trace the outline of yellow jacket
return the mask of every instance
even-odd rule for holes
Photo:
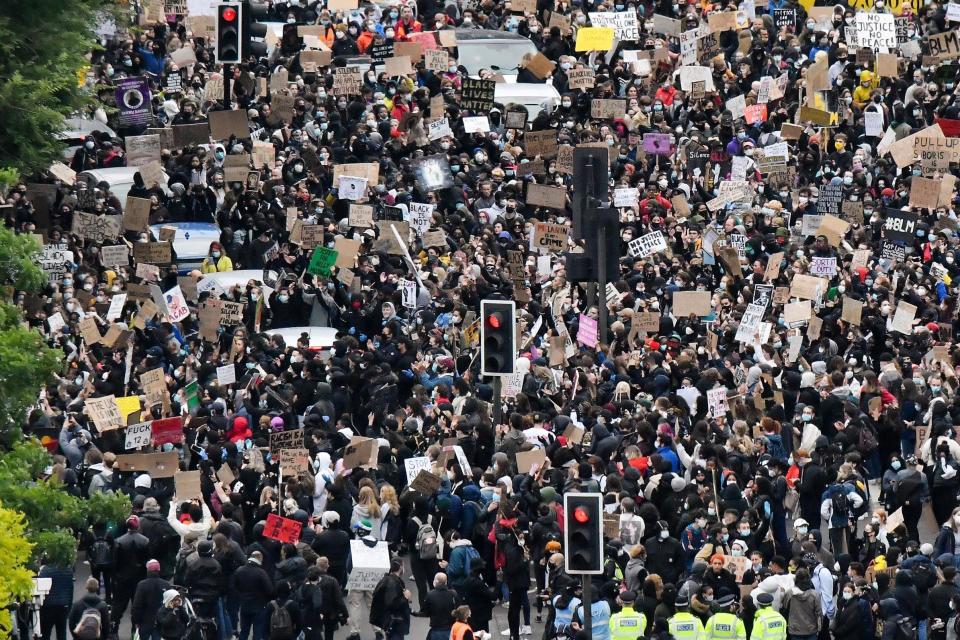
[[[234,271],[231,259],[223,253],[220,258],[215,260],[210,256],[204,259],[201,265],[201,272],[205,274],[209,273]]]

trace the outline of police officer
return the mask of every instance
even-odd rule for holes
[[[609,621],[610,635],[610,640],[634,640],[645,635],[647,624],[646,616],[641,612],[635,611],[633,607],[637,595],[632,591],[626,591],[619,594],[618,599],[621,606],[621,611],[611,616]]]
[[[735,599],[733,594],[725,594],[714,601],[714,614],[709,618],[705,627],[705,640],[747,640],[744,623],[732,611],[735,605]]]
[[[702,640],[704,637],[704,627],[700,619],[696,616],[689,612],[689,596],[684,592],[678,594],[675,601],[676,613],[668,619],[668,626],[671,636],[676,640]]]
[[[757,595],[756,600],[758,607],[754,620],[751,636],[751,640],[786,640],[787,634],[787,626],[785,618],[777,611],[772,608],[773,594],[763,592]]]

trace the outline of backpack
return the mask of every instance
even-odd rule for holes
[[[841,486],[840,491],[837,491],[832,494],[831,499],[833,514],[833,518],[849,518],[849,514],[850,508],[848,499],[845,492],[845,489]]]
[[[929,564],[920,563],[910,569],[910,574],[917,589],[922,592],[925,592],[936,585],[937,579]]]
[[[271,602],[272,614],[270,620],[270,640],[290,640],[295,637],[293,621],[289,611],[286,607],[281,605],[275,600]]]
[[[79,640],[98,640],[101,636],[101,615],[98,609],[90,608],[84,611],[77,625],[73,630],[73,637]]]
[[[438,539],[435,529],[428,523],[422,523],[417,517],[412,520],[419,525],[416,536],[415,546],[419,559],[424,560],[434,560],[438,558],[440,553]]]
[[[322,607],[323,602],[322,593],[319,583],[313,584],[308,584],[301,585],[298,595],[297,601],[302,613],[304,624],[311,627],[319,625],[322,620],[322,616],[323,612]]]
[[[862,424],[859,434],[859,441],[858,443],[860,451],[867,453],[874,451],[879,445],[877,438],[873,431],[872,427],[868,424]]]
[[[904,616],[899,617],[895,622],[894,632],[892,636],[893,640],[915,640],[918,636],[918,630],[917,625],[911,616]]]
[[[464,564],[465,577],[468,578],[471,574],[471,570],[473,562],[482,558],[476,548],[471,545],[464,546],[466,556]]]
[[[102,537],[97,537],[91,546],[88,552],[88,557],[92,566],[97,567],[111,567],[113,564],[113,551],[109,541]]]

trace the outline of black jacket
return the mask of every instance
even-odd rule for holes
[[[423,613],[428,613],[430,620],[430,628],[435,629],[452,628],[453,621],[452,612],[459,603],[459,599],[455,591],[447,587],[437,589],[433,589],[426,595],[425,602],[425,606],[422,610]]]
[[[95,609],[100,613],[101,621],[101,636],[106,637],[111,629],[110,612],[110,608],[107,604],[99,595],[88,593],[80,599],[73,603],[68,616],[68,628],[71,634],[81,619],[84,612],[89,609]]]
[[[252,563],[248,563],[236,570],[230,581],[230,590],[236,597],[241,608],[250,609],[257,607],[264,607],[273,598],[273,584],[268,574],[262,567]]]
[[[180,545],[180,536],[169,523],[165,517],[158,512],[145,512],[140,518],[140,533],[149,540],[149,548],[150,557],[158,560],[161,565],[161,576],[168,578],[172,577],[175,569],[177,555]]]
[[[115,580],[132,581],[141,579],[146,573],[145,564],[150,559],[149,539],[144,535],[136,531],[131,531],[117,538],[114,548],[114,553]]]
[[[657,537],[651,537],[645,543],[647,551],[647,560],[646,567],[650,574],[656,573],[663,578],[664,583],[676,584],[681,572],[685,569],[684,553],[680,542],[674,538],[669,538],[662,540]]]
[[[218,598],[223,592],[223,576],[220,564],[213,557],[198,557],[193,563],[188,565],[184,579],[185,585],[188,589],[189,598],[200,598],[211,599]]]
[[[338,577],[341,573],[345,574],[348,560],[350,556],[350,535],[338,527],[325,530],[318,534],[311,547],[318,556],[327,557],[330,563],[330,574]]]
[[[191,619],[183,605],[175,609],[171,609],[163,606],[157,615],[157,626],[163,640],[180,640],[184,637]]]
[[[131,621],[134,626],[151,628],[155,626],[156,616],[162,606],[162,598],[163,592],[171,587],[171,582],[159,576],[150,576],[141,581],[137,586],[131,607]]]
[[[400,632],[404,625],[404,617],[406,625],[409,629],[409,607],[404,594],[404,584],[402,579],[393,573],[387,573],[381,578],[373,592],[372,601],[370,609],[369,621],[371,625],[396,632]]]
[[[294,590],[304,583],[306,579],[307,564],[305,559],[300,556],[295,556],[282,561],[276,565],[274,577],[276,582],[287,581]]]

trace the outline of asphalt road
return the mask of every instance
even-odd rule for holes
[[[921,542],[934,542],[939,529],[928,504],[924,509],[919,527]],[[494,640],[509,637],[500,633],[508,629],[506,606],[496,606],[494,610],[494,616],[491,622],[490,629]],[[407,637],[412,639],[426,638],[430,624],[427,618],[412,617],[411,622],[411,630]],[[536,612],[534,608],[536,593],[531,582],[530,598],[531,602],[531,620],[532,634],[526,638],[537,640],[542,637],[544,624],[536,622]],[[89,574],[89,566],[81,560],[77,564],[75,584],[75,594],[78,599],[83,593],[83,586]],[[120,627],[120,640],[131,640],[132,636],[128,612]],[[374,636],[373,630],[364,622],[361,636],[363,640],[373,640]],[[341,628],[336,635],[336,640],[346,640],[349,634],[348,628]],[[411,578],[407,583],[408,588],[414,595],[414,603],[416,603],[416,587]],[[879,492],[879,486],[872,486],[872,495],[876,496]],[[823,528],[824,540],[828,540],[827,531]],[[544,619],[546,619],[546,610],[544,610]]]

